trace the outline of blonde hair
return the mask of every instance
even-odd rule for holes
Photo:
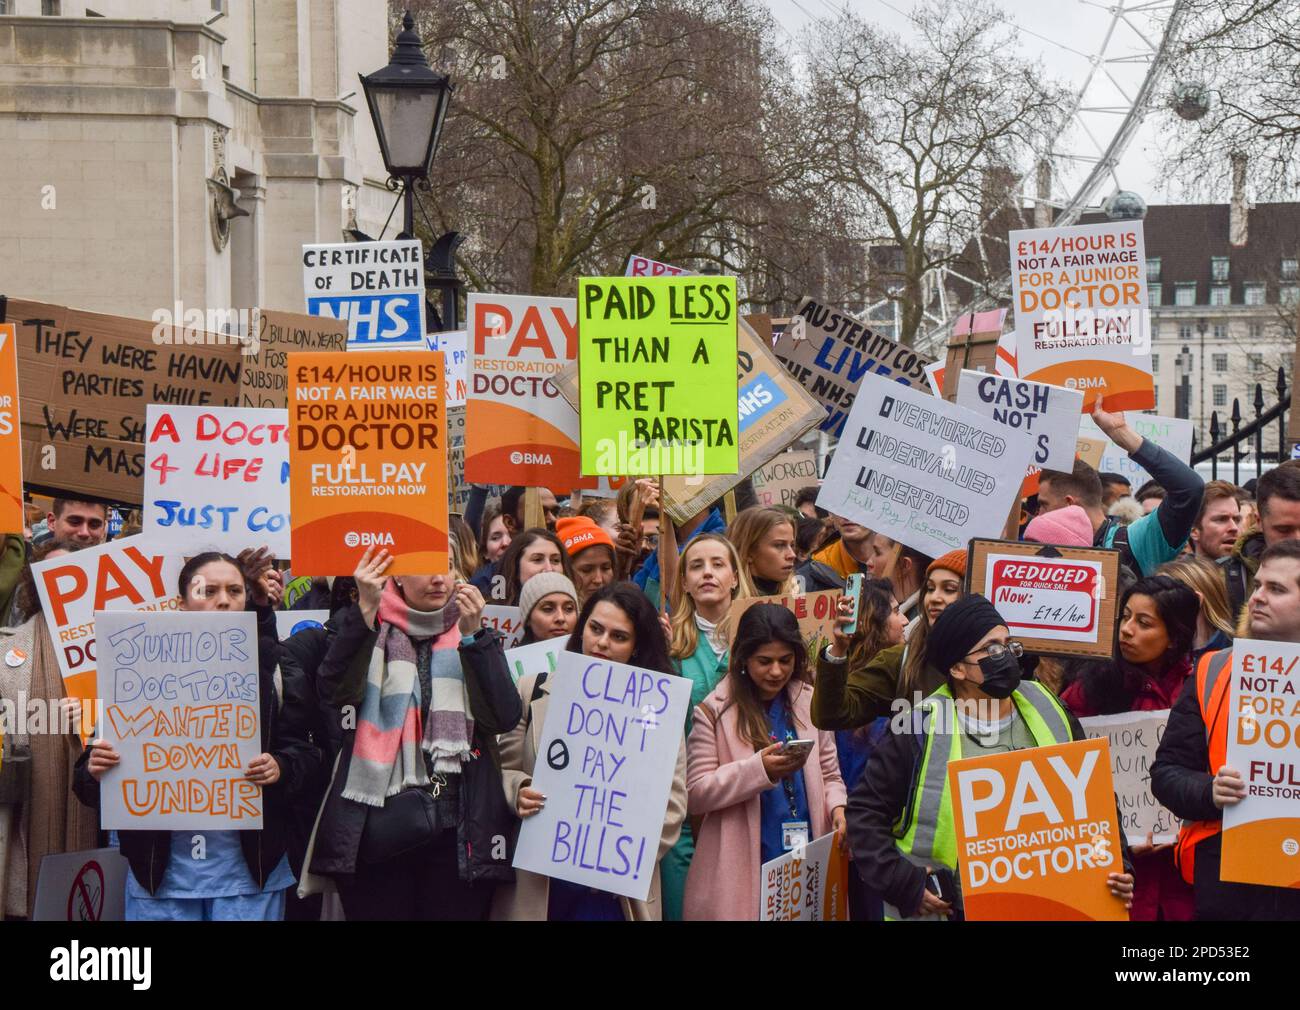
[[[1197,593],[1200,598],[1200,611],[1210,625],[1229,636],[1234,636],[1234,625],[1222,569],[1205,557],[1185,554],[1160,566],[1156,573],[1169,576]]]
[[[781,524],[790,525],[792,532],[792,540],[796,521],[786,512],[779,508],[767,506],[753,506],[738,513],[727,529],[727,538],[733,545],[740,563],[739,573],[741,593],[746,598],[764,595],[757,591],[751,575],[749,558],[772,529]],[[798,592],[793,573],[779,592],[783,594],[791,594]]]
[[[741,566],[735,547],[726,537],[717,533],[702,533],[692,537],[680,555],[678,576],[673,587],[671,629],[669,648],[670,658],[685,659],[694,654],[699,642],[699,630],[695,620],[697,612],[694,599],[684,590],[684,575],[690,552],[696,545],[705,542],[715,542],[724,545],[729,557],[737,583],[732,592],[733,601],[744,596],[740,581]],[[725,614],[718,627],[723,627],[728,618]]]

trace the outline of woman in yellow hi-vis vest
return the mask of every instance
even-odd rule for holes
[[[1085,739],[1081,726],[1048,689],[1033,681],[1021,681],[1020,644],[1012,640],[1001,616],[987,599],[977,594],[965,597],[946,608],[932,627],[927,642],[927,661],[946,675],[946,684],[928,697],[914,713],[897,715],[848,801],[847,824],[854,862],[867,885],[884,895],[887,918],[961,917],[961,903],[957,873],[957,848],[946,766],[952,760]],[[1125,872],[1108,875],[1110,893],[1130,903],[1134,883],[1126,844],[1121,846]]]

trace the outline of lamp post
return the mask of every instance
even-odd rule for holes
[[[1191,365],[1189,348],[1184,345],[1177,359],[1177,367],[1179,375],[1179,383],[1175,390],[1175,417],[1186,420],[1190,415],[1190,379]]]
[[[1207,330],[1207,323],[1205,317],[1200,317],[1197,326],[1200,339],[1200,352],[1198,360],[1200,371],[1199,394],[1199,409],[1198,432],[1204,439],[1205,425],[1205,380],[1207,369],[1205,358],[1205,338]]]

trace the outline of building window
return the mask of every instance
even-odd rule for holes
[[[1252,339],[1261,339],[1263,335],[1263,327],[1262,323],[1256,322],[1251,322],[1249,328],[1249,334]]]
[[[1148,290],[1149,294],[1148,301],[1149,307],[1159,307],[1162,303],[1161,299],[1162,291],[1162,286],[1158,283],[1150,284]]]
[[[1220,282],[1227,281],[1229,276],[1229,257],[1212,257],[1211,262],[1211,277],[1213,281]]]
[[[1197,287],[1195,283],[1181,283],[1175,285],[1175,305],[1180,306],[1192,306],[1196,305]]]
[[[1148,257],[1146,262],[1147,268],[1147,277],[1148,283],[1156,282],[1160,282],[1161,266],[1161,257]]]
[[[1213,370],[1217,372],[1226,372],[1228,368],[1228,355],[1225,353],[1216,353],[1212,355]]]
[[[1230,285],[1215,285],[1211,287],[1210,296],[1210,304],[1214,306],[1221,306],[1230,304]]]
[[[1158,385],[1153,386],[1153,408],[1158,409],[1159,407],[1159,388]]]
[[[1300,261],[1295,258],[1282,258],[1280,268],[1280,275],[1283,280],[1295,280],[1300,273]]]
[[[1266,304],[1266,289],[1265,284],[1247,284],[1244,288],[1244,304],[1249,305],[1262,305]]]
[[[1159,370],[1159,355],[1153,353],[1151,357],[1152,363],[1152,375],[1157,374]]]
[[[1186,340],[1191,339],[1192,335],[1192,329],[1191,324],[1183,323],[1178,326],[1178,335],[1179,339]]]
[[[1292,284],[1280,287],[1279,292],[1279,301],[1283,306],[1292,307],[1300,304],[1300,286]]]
[[[42,0],[42,16],[59,16],[61,13],[61,0]]]
[[[1227,405],[1227,386],[1223,384],[1215,384],[1212,388],[1212,403],[1214,407],[1223,407]]]
[[[1228,327],[1226,323],[1215,323],[1213,329],[1213,337],[1220,340],[1227,339],[1228,335]]]
[[[6,15],[10,13],[10,0],[0,0],[0,15]]]
[[[1263,355],[1260,353],[1246,353],[1248,369],[1252,372],[1259,372],[1263,367]]]

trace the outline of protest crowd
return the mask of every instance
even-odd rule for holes
[[[765,317],[738,317],[734,279],[677,274],[582,280],[566,358],[527,296],[470,296],[468,339],[389,350],[290,348],[279,407],[148,405],[135,440],[143,462],[133,499],[116,488],[110,507],[86,474],[55,487],[28,461],[0,561],[2,760],[0,764],[0,894],[6,919],[32,919],[58,859],[98,850],[120,858],[121,915],[129,920],[652,920],[1069,918],[1154,920],[1300,919],[1300,896],[1273,839],[1286,825],[1300,751],[1286,675],[1300,653],[1300,461],[1283,463],[1241,486],[1210,480],[1129,424],[1146,407],[1140,366],[1087,399],[1061,369],[1043,379],[1020,336],[1020,372],[967,367],[972,340],[950,344],[946,377],[918,378],[927,361],[904,347],[863,351],[894,366],[850,371],[848,405],[826,400],[827,347],[870,347],[867,325],[807,300],[782,330]],[[573,369],[569,403],[549,388],[497,393],[477,376],[526,372],[525,320],[537,314],[530,345]],[[839,439],[802,484],[772,480],[772,462],[793,461],[818,428]],[[21,403],[24,347],[50,307],[9,304]],[[1087,461],[1085,422],[1141,482]],[[613,461],[598,458],[597,438],[631,447]],[[260,441],[250,433],[275,411],[280,428]],[[637,455],[671,445],[697,460]],[[1037,413],[1005,408],[1028,389]],[[442,438],[460,409],[463,443]],[[1081,375],[1096,363],[1065,351]],[[211,507],[236,521],[206,522]]]

